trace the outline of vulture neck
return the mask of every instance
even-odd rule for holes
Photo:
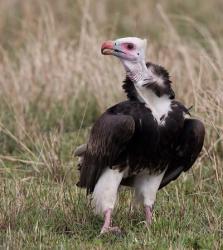
[[[127,76],[129,77],[134,84],[142,82],[140,83],[144,84],[142,83],[149,79],[149,73],[145,62],[144,60],[142,61],[137,62],[127,61],[123,61],[123,64],[126,71]]]
[[[171,100],[169,96],[170,95],[165,94],[161,96],[159,96],[154,92],[152,88],[147,87],[149,83],[155,84],[159,84],[157,76],[150,70],[152,69],[147,68],[145,61],[138,62],[124,61],[123,64],[125,68],[127,76],[133,83],[135,88],[137,100],[143,103],[145,103],[145,106],[149,108],[151,110],[154,117],[157,121],[159,125],[160,124],[164,117],[164,122],[165,120],[166,115],[167,117],[169,111],[171,111]]]

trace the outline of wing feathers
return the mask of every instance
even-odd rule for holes
[[[172,160],[170,163],[168,168],[160,185],[159,189],[160,189],[165,186],[170,182],[174,180],[184,171],[184,172],[190,169],[196,160],[203,146],[205,133],[205,129],[203,124],[201,121],[194,119],[185,119],[184,126],[182,133],[179,139],[178,144],[176,147],[176,151]]]
[[[115,165],[121,161],[121,155],[125,152],[128,142],[132,137],[134,133],[135,129],[135,124],[134,120],[131,116],[127,115],[117,114],[111,114],[105,113],[97,120],[92,129],[86,151],[84,155],[81,171],[79,186],[86,187],[88,193],[93,191],[95,185],[98,179],[106,166],[112,167],[111,166]]]

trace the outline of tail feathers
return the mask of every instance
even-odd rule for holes
[[[74,150],[74,156],[82,157],[86,151],[87,147],[87,144],[83,144],[79,146]]]
[[[168,171],[168,169],[164,176],[161,183],[160,184],[159,189],[163,188],[165,186],[170,182],[178,178],[178,177],[184,170],[184,166],[181,166],[171,171]]]

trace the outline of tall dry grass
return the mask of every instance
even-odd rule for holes
[[[187,16],[168,15],[165,4],[156,5],[152,1],[138,4],[136,9],[128,9],[128,5],[121,3],[122,8],[126,7],[123,12],[131,13],[134,18],[130,20],[130,24],[125,23],[125,16],[123,22],[119,21],[120,17],[110,16],[108,2],[96,3],[89,1],[78,1],[73,4],[75,15],[79,12],[78,19],[79,26],[73,33],[73,38],[70,34],[72,27],[72,18],[76,19],[69,12],[69,1],[62,3],[57,0],[55,5],[52,1],[43,2],[39,1],[22,2],[18,1],[1,2],[1,27],[0,32],[4,34],[8,20],[11,31],[7,39],[13,38],[15,40],[5,40],[1,48],[0,82],[1,86],[0,93],[3,113],[5,107],[12,117],[14,129],[12,133],[19,140],[36,132],[39,120],[35,117],[35,112],[40,112],[43,117],[48,115],[55,103],[60,103],[66,113],[72,107],[68,105],[70,99],[75,100],[87,107],[89,99],[95,97],[101,111],[124,97],[121,90],[121,83],[124,77],[123,69],[116,59],[100,56],[100,45],[103,40],[117,37],[116,33],[121,33],[125,36],[130,34],[118,30],[118,23],[124,22],[127,30],[136,25],[137,35],[140,34],[149,39],[147,56],[148,60],[164,65],[171,74],[174,88],[177,94],[177,98],[184,102],[187,106],[193,105],[193,114],[204,121],[207,132],[205,148],[202,158],[208,157],[214,162],[222,161],[223,100],[222,95],[223,91],[222,76],[223,52],[218,40],[214,38],[207,27]],[[149,32],[145,34],[144,28],[138,26],[150,26],[161,27],[156,33],[161,33],[162,40],[151,37]],[[182,36],[178,30],[179,25],[186,27],[194,37]],[[3,133],[8,129],[9,118],[2,119],[1,126]],[[159,21],[159,25],[154,24],[154,16]],[[220,179],[223,169],[219,168]],[[152,8],[155,14],[150,13]],[[17,25],[18,30],[13,29]],[[63,121],[63,115],[59,118]],[[14,17],[10,16],[13,11]],[[196,35],[200,39],[195,39]],[[143,18],[139,16],[140,12]],[[134,34],[133,30],[130,35]]]

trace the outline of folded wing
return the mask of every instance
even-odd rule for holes
[[[93,192],[95,186],[101,174],[106,167],[111,167],[120,164],[126,160],[126,150],[128,146],[128,142],[130,141],[134,134],[135,128],[135,124],[134,120],[131,116],[127,115],[119,114],[110,114],[106,112],[97,120],[92,129],[85,153],[84,152],[83,160],[80,171],[80,180],[78,186],[87,188],[87,193]]]

